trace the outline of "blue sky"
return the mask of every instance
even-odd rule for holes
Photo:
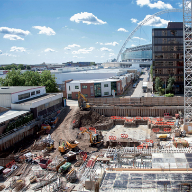
[[[174,8],[182,9],[182,0],[166,0],[162,1],[154,0],[0,0],[0,64],[8,64],[12,63],[23,64],[56,63],[61,63],[69,61],[75,62],[79,61],[104,62],[111,59],[116,58],[123,44],[132,31],[137,27],[138,23],[147,17],[161,11]],[[141,27],[134,35],[132,39],[127,43],[126,47],[148,44],[152,43],[151,34],[152,28],[157,27],[161,28],[167,26],[168,21],[182,22],[182,13],[180,12],[163,14],[149,21],[146,25]]]

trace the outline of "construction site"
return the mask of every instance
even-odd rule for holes
[[[75,106],[66,106],[53,113],[50,121],[50,116],[45,117],[39,126],[35,125],[36,128],[31,133],[27,133],[28,137],[18,141],[18,137],[25,137],[18,134],[14,136],[1,138],[0,148],[1,150],[0,163],[1,167],[1,177],[0,191],[7,191],[101,191],[191,191],[192,179],[192,139],[190,126],[186,127],[183,123],[183,115],[184,111],[183,102],[183,97],[176,97],[172,98],[91,98],[85,101],[84,98],[79,99],[79,107]]]

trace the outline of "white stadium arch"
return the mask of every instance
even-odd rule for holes
[[[156,13],[145,19],[133,30],[124,43],[119,52],[117,57],[117,61],[119,61],[119,58],[121,54],[122,54],[124,49],[128,42],[132,37],[137,30],[142,26],[152,19],[156,16],[161,15],[165,13],[174,12],[183,12],[183,10],[181,9],[167,9],[169,10],[164,10]]]

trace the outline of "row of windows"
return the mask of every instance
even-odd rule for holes
[[[156,53],[154,54],[153,55],[153,59],[183,59],[183,53]]]
[[[82,89],[87,89],[87,85],[82,85]],[[104,87],[108,87],[108,84],[104,84]],[[79,86],[75,86],[75,89],[79,89]],[[69,87],[69,92],[70,90],[70,85]]]
[[[183,44],[183,38],[154,38],[154,43],[157,44]]]
[[[154,46],[154,51],[183,51],[183,45],[177,46],[179,45],[171,45],[169,46]]]
[[[154,30],[154,36],[183,36],[183,30]]]
[[[30,92],[19,95],[18,96],[18,100],[22,100],[30,97],[31,96],[35,95],[35,91],[31,92],[30,94]],[[38,90],[37,89],[36,94],[40,94],[40,90]]]
[[[178,66],[182,67],[183,65],[183,61],[155,61],[154,67],[155,66],[177,66],[180,67]]]

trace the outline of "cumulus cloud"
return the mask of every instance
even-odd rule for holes
[[[54,35],[56,34],[54,30],[52,28],[44,26],[33,26],[33,28],[40,30],[38,34],[44,34],[49,36]]]
[[[65,50],[71,50],[71,48],[80,47],[80,45],[74,44],[70,45],[68,45],[68,46],[63,49]]]
[[[112,49],[109,49],[105,47],[100,48],[101,51],[112,51]]]
[[[137,45],[133,44],[132,43],[131,47],[135,47]]]
[[[131,18],[131,22],[133,23],[137,23],[138,20],[133,18]]]
[[[82,12],[80,13],[74,14],[70,19],[70,21],[74,21],[74,22],[78,23],[82,22],[87,24],[88,25],[92,24],[97,25],[105,24],[108,22],[105,22],[99,19],[94,15],[91,13],[86,12]]]
[[[24,38],[21,38],[21,37],[17,35],[5,34],[3,37],[3,38],[11,40],[24,40]]]
[[[173,8],[171,4],[167,3],[169,4],[167,4],[161,1],[158,1],[154,3],[150,3],[152,2],[149,0],[136,0],[137,5],[141,6],[139,7],[144,7],[142,6],[146,5],[152,9],[154,8],[161,9],[172,9]]]
[[[14,52],[26,52],[26,49],[23,47],[18,47],[14,46],[10,48],[12,49],[9,51]]]
[[[77,51],[73,51],[72,54],[87,54],[93,51],[94,49],[94,47],[91,47],[87,49],[86,48],[80,49]]]
[[[137,39],[146,41],[146,39],[138,37],[134,36],[136,37],[133,37],[133,39]]]
[[[0,27],[0,33],[6,34],[10,34],[24,36],[31,34],[30,33],[29,31],[25,31],[21,29],[12,28],[4,27]]]
[[[116,31],[127,32],[129,31],[123,28],[120,28]]]
[[[114,53],[110,53],[109,56],[110,57],[114,56],[115,54]]]
[[[112,43],[105,43],[105,45],[110,45],[115,46],[119,44],[120,43],[114,42],[110,42]]]
[[[154,18],[150,20],[146,23],[143,25],[147,26],[151,26],[158,27],[166,26],[168,23],[169,21],[170,23],[170,20],[166,20],[162,19],[159,17],[154,17]],[[152,15],[146,15],[146,18],[145,16],[144,20],[150,17]],[[138,23],[139,25],[142,21]]]
[[[56,51],[50,48],[48,48],[43,51],[45,52],[54,52]]]
[[[0,49],[0,54],[2,54],[2,51]]]
[[[177,4],[181,9],[183,5],[182,4],[182,3],[177,3]]]

